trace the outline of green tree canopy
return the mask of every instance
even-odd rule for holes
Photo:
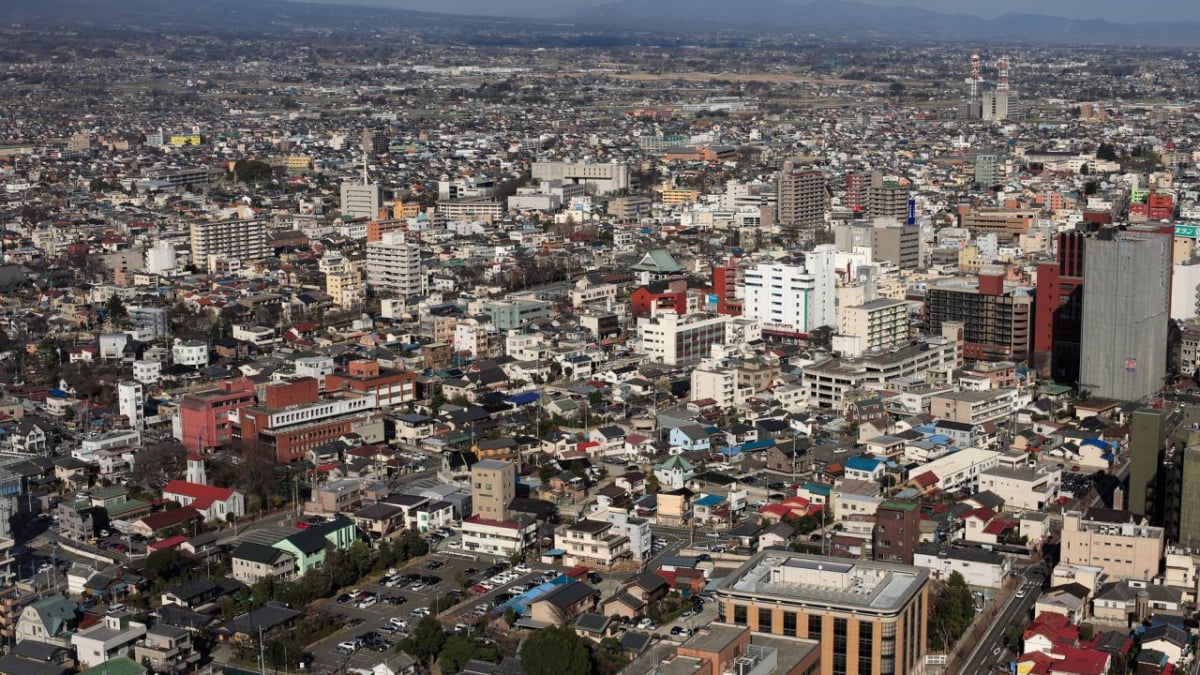
[[[929,647],[934,650],[948,650],[965,634],[975,616],[975,600],[961,573],[953,572],[938,597],[933,609],[933,613],[930,619],[928,634]]]
[[[446,642],[445,632],[441,624],[432,616],[424,616],[415,628],[411,637],[404,640],[401,644],[401,648],[423,664],[429,664],[434,657],[440,654]]]
[[[259,160],[243,160],[236,163],[234,167],[234,174],[237,181],[245,183],[253,183],[270,180],[273,175],[273,170],[269,163]]]
[[[481,644],[468,637],[462,636],[456,636],[447,639],[439,655],[439,664],[441,672],[446,675],[461,672],[468,661],[475,659],[492,662],[499,662],[500,655],[493,645]]]
[[[526,640],[521,649],[520,656],[521,665],[527,675],[592,675],[593,669],[589,650],[580,637],[570,627],[557,627],[545,629],[536,633]]]

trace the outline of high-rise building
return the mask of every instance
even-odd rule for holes
[[[1106,229],[1086,244],[1084,269],[1084,296],[1081,338],[1080,387],[1097,396],[1128,401],[1142,400],[1157,394],[1166,375],[1171,269],[1171,237],[1151,232],[1122,232]]]
[[[406,233],[399,231],[384,233],[380,241],[369,243],[367,247],[367,283],[376,290],[389,292],[401,297],[405,297],[422,294],[425,290],[419,247],[408,241]]]
[[[375,219],[380,217],[380,209],[383,204],[382,190],[378,183],[362,183],[346,181],[341,184],[340,192],[341,202],[341,213],[352,218],[360,218]]]
[[[193,264],[202,269],[208,269],[213,258],[224,258],[241,261],[262,259],[268,257],[272,252],[268,245],[268,240],[266,223],[260,220],[235,220],[216,222],[195,222],[190,225],[191,255]]]
[[[860,172],[851,172],[846,174],[845,179],[845,183],[846,195],[844,205],[856,213],[860,213],[866,210],[868,193],[870,182],[870,175]]]
[[[804,264],[783,262],[759,263],[745,271],[743,283],[738,292],[743,302],[743,316],[761,321],[764,331],[786,334],[807,334],[822,326],[836,327],[836,278],[835,265],[836,247],[832,245],[820,245],[805,256]]]
[[[1126,509],[1137,514],[1150,515],[1154,509],[1151,505],[1151,499],[1159,467],[1162,461],[1167,435],[1167,415],[1162,409],[1144,408],[1133,412],[1130,417],[1130,436],[1129,447],[1130,461]]]
[[[906,565],[864,560],[850,560],[767,549],[751,558],[717,585],[718,621],[746,627],[756,633],[814,640],[820,643],[819,675],[897,675],[922,671],[926,649],[926,630],[930,604],[927,570]]]
[[[896,181],[885,180],[881,174],[876,173],[871,176],[871,183],[868,190],[868,204],[867,211],[872,218],[889,217],[900,219],[906,218],[908,214],[910,192],[908,187]]]
[[[512,462],[496,460],[479,460],[471,468],[472,498],[473,515],[492,521],[509,521],[511,503],[516,495],[516,469]]]
[[[1037,269],[1033,355],[1033,365],[1041,377],[1049,377],[1060,383],[1075,384],[1079,378],[1080,347],[1083,313],[1083,277],[1086,236],[1080,232],[1063,232],[1057,237],[1057,261],[1038,263]]]
[[[825,176],[822,172],[814,170],[803,170],[791,161],[785,161],[778,177],[777,184],[777,198],[778,222],[786,228],[803,229],[817,229],[824,226],[827,201]]]
[[[926,331],[931,334],[940,333],[943,322],[962,322],[965,328],[964,355],[969,360],[1025,362],[1029,357],[1033,303],[1033,296],[1029,289],[1005,284],[1005,268],[989,265],[982,268],[976,279],[954,279],[928,287],[925,299],[925,315]]]
[[[900,563],[908,565],[913,564],[914,554],[920,542],[920,505],[916,502],[910,501],[888,500],[879,505],[875,515],[875,526],[873,532],[872,552],[874,560],[879,561]]]

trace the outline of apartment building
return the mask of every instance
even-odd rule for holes
[[[748,627],[752,632],[813,640],[820,643],[819,675],[898,675],[922,670],[926,648],[926,621],[929,608],[928,570],[905,565],[873,561],[848,561],[843,559],[772,550],[757,553],[717,586],[718,622]]]
[[[534,162],[531,167],[531,177],[535,182],[558,181],[565,185],[575,184],[584,186],[589,193],[600,194],[619,192],[633,186],[633,179],[628,165],[623,163],[608,163]]]
[[[980,490],[992,492],[1003,499],[1007,510],[1014,511],[1040,511],[1048,507],[1058,498],[1061,487],[1061,469],[1048,465],[1029,466],[1023,453],[1015,453],[1015,457],[1007,455],[1002,457],[998,465],[983,472],[980,477]]]
[[[962,355],[959,328],[946,321],[942,327],[943,334],[950,337],[932,337],[921,343],[879,354],[866,355],[856,359],[842,359],[832,358],[804,367],[803,383],[807,390],[809,404],[820,407],[842,409],[846,392],[865,389],[876,390],[884,388],[890,381],[902,378],[931,382],[948,379],[953,369],[962,365]]]
[[[270,256],[272,251],[268,246],[268,237],[266,222],[261,220],[233,220],[216,222],[195,222],[190,225],[191,257],[196,266],[209,270],[214,258],[226,258],[243,261],[260,259]]]
[[[1016,391],[1012,389],[994,389],[982,391],[943,392],[930,397],[930,414],[936,418],[974,426],[1007,419],[1015,409]]]
[[[910,481],[922,489],[937,489],[943,492],[952,492],[964,489],[971,493],[978,492],[982,475],[999,464],[1000,452],[974,447],[969,447],[933,460],[914,471]]]
[[[1165,548],[1165,536],[1163,528],[1149,526],[1144,519],[1130,512],[1094,507],[1085,512],[1071,511],[1064,514],[1061,535],[1061,563],[1101,567],[1110,578],[1149,580],[1158,574]]]
[[[364,183],[345,181],[340,186],[341,211],[342,215],[357,218],[373,219],[378,217],[383,202],[381,186],[377,183]]]
[[[936,334],[946,320],[964,324],[964,351],[966,358],[971,360],[1024,362],[1029,359],[1032,342],[1033,305],[1034,295],[1031,288],[1005,285],[1005,268],[989,265],[982,268],[977,278],[972,279],[962,278],[950,280],[927,288],[925,300],[925,315],[926,331]]]
[[[786,161],[777,179],[777,199],[778,221],[782,226],[804,229],[815,229],[824,225],[827,202],[826,182],[824,174],[815,170],[803,170],[791,161]]]
[[[632,559],[629,537],[611,522],[585,519],[572,524],[559,527],[555,532],[555,547],[564,551],[563,564],[568,566],[585,565],[609,570],[620,563]]]
[[[380,241],[367,244],[367,282],[374,289],[401,297],[423,294],[426,286],[421,263],[420,248],[413,242],[408,241],[406,233],[399,231],[382,234]]]
[[[857,357],[868,351],[885,351],[905,346],[911,342],[908,321],[910,304],[901,300],[881,298],[859,305],[837,308],[838,329],[834,339],[834,349],[846,357]]]
[[[875,526],[873,530],[872,553],[874,560],[912,565],[915,551],[920,543],[920,503],[913,501],[888,500],[879,505],[875,513]]]

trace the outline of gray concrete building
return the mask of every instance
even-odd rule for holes
[[[1145,399],[1155,394],[1162,386],[1166,371],[1172,238],[1155,233],[1105,230],[1089,242],[1085,254],[1084,297],[1080,370],[1080,387],[1100,397],[1132,401]]]

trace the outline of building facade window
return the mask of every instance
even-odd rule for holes
[[[867,622],[860,621],[858,625],[859,634],[858,639],[858,671],[859,675],[873,675],[874,655],[873,656],[874,638],[874,633],[876,624]]]
[[[747,615],[747,608],[745,605],[735,604],[734,607],[733,624],[744,626],[748,624]]]
[[[822,618],[820,615],[810,614],[808,616],[808,631],[807,638],[813,640],[820,640],[822,636],[822,632],[823,628],[822,623]]]
[[[796,612],[786,611],[783,614],[783,635],[789,637],[797,637],[797,616]]]
[[[833,631],[833,666],[832,671],[833,675],[847,675],[847,667],[848,620],[844,618],[835,617]]]
[[[773,633],[773,610],[770,608],[758,608],[758,631],[765,633]]]

